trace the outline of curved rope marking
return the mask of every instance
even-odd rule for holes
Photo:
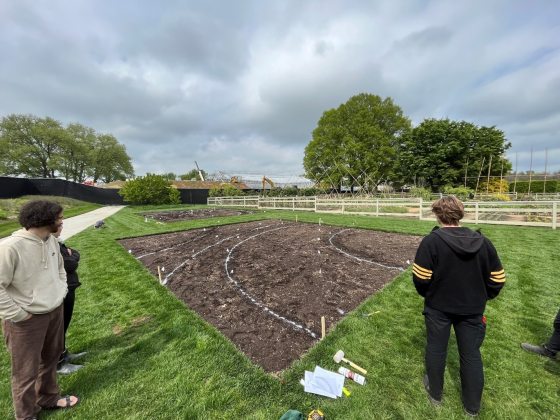
[[[403,272],[406,270],[401,267],[391,266],[387,265],[374,261],[360,258],[345,251],[337,247],[332,241],[333,238],[341,233],[342,233],[347,231],[351,229],[344,229],[334,234],[329,238],[329,242],[333,248],[334,248],[339,252],[346,256],[357,260],[361,262],[364,262],[380,266],[389,269],[398,270]]]
[[[221,240],[217,242],[207,246],[201,250],[193,254],[187,259],[182,263],[173,269],[170,273],[166,275],[162,282],[163,285],[166,285],[170,277],[179,269],[183,267],[186,263],[190,261],[190,259],[194,259],[195,257],[211,248],[220,244],[239,235],[235,234]],[[251,230],[258,230],[266,228],[272,225],[268,225],[263,227],[259,226]],[[208,234],[202,237],[208,236]]]
[[[229,251],[224,264],[226,274],[229,280],[239,292],[242,295],[255,305],[271,316],[289,325],[294,329],[303,331],[310,335],[312,338],[317,339],[317,335],[309,329],[281,315],[267,307],[266,305],[256,299],[245,290],[238,281],[233,278],[228,268],[228,264],[232,256],[233,251],[240,245],[263,234],[272,232],[278,230],[288,228],[284,227],[274,228],[251,236],[235,244]]]
[[[197,241],[197,240],[202,239],[209,235],[210,234],[206,234],[199,237],[190,239],[186,241],[181,242],[172,246],[162,249],[151,252],[141,255],[135,258],[140,259],[160,252],[164,252],[174,248],[178,246]]]

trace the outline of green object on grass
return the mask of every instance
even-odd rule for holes
[[[279,419],[282,420],[304,420],[304,417],[302,413],[296,410],[292,410],[290,409]]]

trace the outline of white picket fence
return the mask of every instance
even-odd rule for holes
[[[420,198],[364,199],[345,199],[310,197],[281,197],[241,196],[239,197],[209,197],[207,201],[209,206],[222,207],[244,207],[277,210],[310,211],[321,213],[327,213],[415,218],[421,220],[436,220],[431,211],[431,201],[427,202]],[[560,201],[520,201],[488,202],[478,201],[474,202],[466,201],[465,206],[465,216],[462,222],[478,224],[495,224],[551,227],[556,230],[558,222],[558,210]]]

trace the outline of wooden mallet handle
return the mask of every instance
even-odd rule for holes
[[[367,370],[364,369],[357,365],[351,361],[347,359],[343,358],[341,359],[350,365],[350,366],[359,371],[365,375],[367,375]]]

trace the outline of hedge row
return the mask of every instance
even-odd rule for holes
[[[556,180],[552,180],[546,181],[546,192],[545,189],[545,182],[541,180],[537,181],[532,181],[530,185],[530,193],[544,193],[542,192],[550,193],[560,192],[560,181]],[[510,192],[514,192],[514,187],[516,192],[521,193],[525,193],[529,192],[529,181],[518,181],[517,183],[510,182],[509,187]]]

